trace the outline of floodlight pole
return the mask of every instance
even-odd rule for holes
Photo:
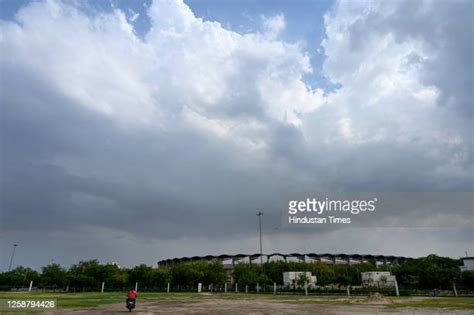
[[[263,214],[263,212],[258,212],[257,215],[259,218],[259,227],[260,245],[260,259],[262,270],[263,268],[263,260],[262,243],[262,233],[261,218]]]
[[[11,268],[12,266],[15,253],[15,250],[18,245],[19,244],[13,244],[12,254],[10,260],[8,271],[11,271]]]

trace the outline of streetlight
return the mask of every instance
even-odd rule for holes
[[[8,271],[10,271],[13,263],[14,253],[15,255],[15,250],[18,245],[19,244],[13,244],[13,248],[11,257],[9,265]]]
[[[259,226],[260,244],[260,259],[262,270],[263,268],[263,259],[262,254],[263,256],[262,249],[262,231],[261,220],[261,216],[265,213],[261,212],[258,212],[257,215],[259,218]]]

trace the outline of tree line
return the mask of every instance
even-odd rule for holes
[[[461,272],[459,266],[459,260],[446,257],[441,257],[434,255],[415,259],[396,264],[381,266],[376,266],[375,261],[358,264],[350,264],[330,265],[320,262],[305,263],[301,262],[288,262],[280,261],[265,263],[263,270],[259,265],[251,264],[237,264],[234,271],[234,277],[235,281],[244,285],[255,286],[257,282],[258,284],[272,283],[283,284],[283,272],[290,271],[308,271],[317,277],[317,285],[322,286],[332,285],[344,287],[349,286],[357,286],[361,285],[361,272],[376,271],[389,271],[396,276],[398,284],[400,288],[416,290],[447,289],[452,289],[454,283],[460,288],[474,290],[474,271],[468,271]]]
[[[64,290],[66,287],[70,292],[81,291],[99,291],[103,281],[106,283],[106,290],[127,290],[138,282],[141,290],[162,290],[166,288],[169,282],[173,289],[194,289],[199,282],[205,285],[221,285],[229,281],[223,264],[218,261],[200,261],[177,264],[167,267],[155,268],[143,264],[132,268],[122,268],[115,264],[102,264],[97,260],[80,261],[67,269],[55,263],[42,267],[39,272],[30,268],[18,267],[8,272],[0,273],[0,289],[7,290],[14,288],[28,287],[31,280],[37,288]],[[277,261],[265,263],[263,267],[256,264],[240,263],[236,264],[231,276],[241,287],[245,286],[254,287],[257,283],[261,286],[277,284],[283,286],[283,271],[308,271],[317,277],[317,285],[322,286],[329,285],[344,286],[361,284],[361,272],[370,271],[391,271],[397,278],[399,287],[413,290],[450,289],[454,282],[458,288],[474,290],[474,272],[470,271],[461,272],[459,268],[459,260],[431,255],[397,264],[382,266],[376,266],[375,262],[347,265],[329,265],[319,262],[306,263]]]

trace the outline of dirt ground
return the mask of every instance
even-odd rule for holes
[[[465,314],[474,314],[473,310],[450,310],[442,309],[438,310],[429,308],[412,308],[386,309],[382,304],[360,305],[327,305],[304,303],[300,304],[280,302],[265,300],[240,300],[214,299],[205,301],[193,302],[174,302],[170,303],[150,302],[138,303],[136,309],[131,313],[144,315],[147,314],[195,314],[218,315],[222,314],[229,315],[259,315],[263,314],[274,315],[285,315],[320,314],[328,315],[351,314],[359,315],[372,314],[411,314],[420,315],[443,314],[454,314],[458,315]],[[53,314],[124,314],[128,312],[124,304],[114,304],[91,308],[87,308],[64,310],[58,310]]]

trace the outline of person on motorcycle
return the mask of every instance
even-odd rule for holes
[[[127,299],[126,301],[127,305],[127,309],[128,307],[130,312],[131,310],[131,309],[135,307],[136,300],[137,296],[137,291],[133,288],[132,288],[128,291],[127,295]]]

